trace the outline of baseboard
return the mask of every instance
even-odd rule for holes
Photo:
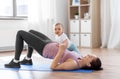
[[[15,50],[15,46],[6,46],[4,47],[0,47],[0,52],[9,51],[14,51]],[[27,49],[27,45],[26,46],[25,44],[24,49]]]

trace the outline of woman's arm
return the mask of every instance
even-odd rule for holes
[[[67,39],[63,41],[62,44],[64,44],[67,49],[68,45],[68,40]]]
[[[65,45],[61,44],[60,43],[58,52],[53,60],[51,65],[51,69],[53,69],[57,67],[58,65],[58,63],[65,50]]]
[[[65,45],[63,44],[62,46],[62,43],[59,47],[58,53],[57,54],[53,60],[52,64],[51,65],[51,69],[56,70],[67,70],[78,69],[79,68],[75,60],[71,59],[66,60],[65,62],[60,64],[58,63],[60,59],[63,54],[63,53],[65,50]]]

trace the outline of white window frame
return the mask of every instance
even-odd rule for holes
[[[17,16],[17,4],[16,0],[13,0],[13,16],[0,16],[0,20],[20,20],[27,19],[29,17],[27,16]]]

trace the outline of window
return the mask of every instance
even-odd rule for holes
[[[28,0],[15,0],[18,1],[16,3],[17,7],[16,5],[17,9],[16,13],[17,11],[16,15],[19,16],[27,16],[28,12],[27,14],[28,10],[28,4],[27,6],[28,1],[27,3]]]
[[[10,19],[15,18],[27,18],[28,12],[28,0],[0,0],[0,18],[9,18],[7,19],[12,18]]]

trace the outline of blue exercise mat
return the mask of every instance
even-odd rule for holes
[[[40,64],[34,63],[34,65],[21,65],[21,68],[5,68],[3,63],[0,62],[0,70],[20,70],[33,71],[42,71],[55,72],[61,72],[59,71],[64,72],[78,72],[89,73],[94,71],[92,70],[86,70],[82,69],[74,70],[66,70],[52,71],[50,68],[50,64]]]

